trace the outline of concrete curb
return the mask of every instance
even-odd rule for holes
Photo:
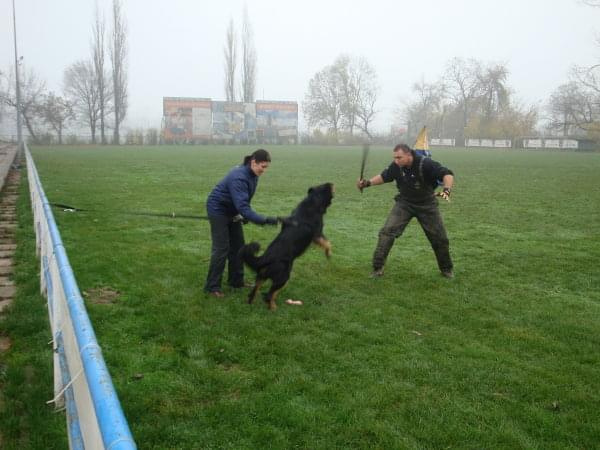
[[[0,191],[4,185],[6,179],[10,170],[10,168],[14,161],[17,153],[17,146],[13,144],[0,144]]]

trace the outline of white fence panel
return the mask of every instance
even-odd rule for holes
[[[577,149],[578,147],[578,142],[577,140],[567,139],[563,139],[562,141],[561,148],[568,148]]]
[[[433,146],[455,146],[455,139],[451,138],[432,138],[430,141],[430,145]]]
[[[510,148],[511,146],[511,140],[509,139],[498,139],[494,140],[493,146],[497,148]]]
[[[70,449],[95,449],[128,450],[137,448],[135,444],[104,361],[71,268],[50,207],[42,187],[30,151],[26,149],[28,177],[36,236],[36,246],[41,263],[40,280],[41,289],[47,298],[54,351],[54,401],[57,406],[66,405]]]
[[[542,148],[542,139],[524,139],[523,142],[523,147],[526,148]]]

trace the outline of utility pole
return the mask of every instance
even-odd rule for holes
[[[12,0],[13,12],[13,21],[14,41],[15,63],[15,75],[16,83],[15,87],[16,99],[17,127],[18,150],[21,151],[23,148],[22,132],[21,111],[20,87],[19,74],[19,61],[17,49],[16,21],[15,6],[15,2],[16,1]]]

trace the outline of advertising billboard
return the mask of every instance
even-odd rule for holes
[[[298,131],[298,103],[288,101],[259,101],[252,103],[216,101],[206,98],[163,97],[163,139],[167,142],[184,142],[191,143],[199,141],[233,142],[284,143],[297,141]]]
[[[209,139],[211,136],[212,122],[212,103],[211,99],[199,98],[169,97],[163,97],[164,138],[166,141],[181,142],[192,141],[196,139]]]
[[[213,117],[213,124],[212,135],[213,139],[222,140],[238,140],[242,138],[245,120],[245,112],[244,103],[236,102],[213,101],[213,107],[212,111]]]
[[[298,126],[298,104],[295,102],[279,101],[256,101],[256,120],[257,136],[266,138],[267,141],[278,142],[282,140],[281,138],[296,138]]]

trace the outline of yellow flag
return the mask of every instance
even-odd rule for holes
[[[414,147],[414,149],[423,150],[429,150],[427,135],[427,131],[426,126],[423,126],[417,137]]]

